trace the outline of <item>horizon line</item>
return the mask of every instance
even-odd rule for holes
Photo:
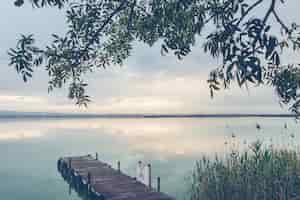
[[[220,114],[214,113],[201,113],[179,114],[148,114],[126,113],[106,113],[102,114],[94,113],[68,113],[34,112],[27,112],[9,111],[5,111],[1,114],[0,110],[0,118],[236,118],[265,117],[263,118],[272,117],[282,117],[280,118],[287,117],[296,117],[299,115],[293,114],[282,114],[276,113],[278,114],[260,113],[218,113]]]

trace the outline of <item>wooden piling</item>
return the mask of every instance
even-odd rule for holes
[[[117,166],[118,171],[120,174],[121,170],[121,166],[120,161],[118,161]]]
[[[91,191],[91,174],[92,173],[88,172],[87,177],[87,194],[89,195]]]
[[[73,159],[69,158],[68,163],[68,168],[71,169],[72,165],[72,160]]]
[[[152,174],[151,169],[151,164],[148,164],[148,187],[151,188],[152,188],[152,175],[151,172]]]
[[[157,177],[157,190],[159,193],[161,189],[160,188],[160,181],[161,183],[160,177]]]

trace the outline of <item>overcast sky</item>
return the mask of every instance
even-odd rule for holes
[[[206,81],[210,70],[217,66],[219,61],[212,59],[201,50],[201,44],[194,48],[192,53],[180,62],[173,55],[161,56],[159,45],[152,48],[138,43],[132,55],[122,67],[111,67],[105,70],[101,69],[87,78],[89,85],[88,94],[92,96],[93,101],[87,109],[76,107],[72,101],[68,100],[66,90],[57,90],[50,94],[46,91],[48,78],[44,69],[37,69],[32,80],[28,83],[24,84],[13,68],[9,67],[6,53],[9,48],[14,46],[20,33],[34,33],[40,45],[45,45],[50,41],[52,33],[63,34],[65,29],[64,12],[53,9],[33,9],[29,6],[18,8],[14,7],[11,0],[5,0],[1,3],[0,12],[0,71],[1,75],[0,82],[0,110],[27,111],[70,112],[115,113],[283,113],[287,112],[287,108],[280,108],[275,92],[270,88],[252,87],[249,91],[235,87],[228,90],[219,92],[214,99],[211,99]],[[297,9],[300,5],[300,0],[289,0],[282,14],[284,19],[288,18],[294,21],[300,21],[300,15]]]

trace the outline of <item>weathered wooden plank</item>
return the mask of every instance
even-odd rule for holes
[[[136,179],[129,176],[123,173],[119,170],[120,164],[118,161],[118,170],[114,169],[109,165],[96,159],[89,155],[86,156],[70,157],[61,158],[58,162],[58,168],[61,173],[66,179],[70,184],[75,181],[81,180],[81,183],[75,183],[75,185],[78,185],[83,188],[77,188],[81,190],[86,190],[90,196],[96,199],[107,200],[174,200],[174,199],[163,193],[155,191],[142,183],[138,182]]]

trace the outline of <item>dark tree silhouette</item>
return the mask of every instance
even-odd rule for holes
[[[300,70],[298,64],[285,64],[281,62],[282,52],[299,50],[300,44],[299,26],[294,22],[284,22],[280,16],[282,6],[289,3],[281,0],[145,0],[14,0],[15,5],[20,7],[25,3],[30,3],[38,9],[47,6],[66,9],[68,32],[63,36],[53,35],[53,41],[44,48],[37,48],[32,35],[22,36],[15,48],[8,51],[11,59],[10,64],[16,67],[18,73],[20,73],[26,82],[32,75],[35,66],[45,66],[49,74],[49,91],[66,84],[70,84],[69,97],[75,100],[78,105],[87,105],[89,98],[85,93],[84,75],[98,68],[104,68],[110,65],[121,64],[130,56],[133,41],[143,42],[151,46],[157,42],[161,42],[161,53],[165,54],[171,52],[181,60],[192,51],[192,47],[196,44],[196,39],[202,37],[206,38],[202,49],[214,58],[222,57],[223,63],[210,73],[208,81],[212,96],[217,89],[226,88],[234,81],[240,86],[246,86],[250,84],[265,84],[274,87],[282,103],[289,105],[292,112],[298,114],[300,110],[299,90],[300,86]],[[267,6],[267,11],[258,15],[259,8]]]

